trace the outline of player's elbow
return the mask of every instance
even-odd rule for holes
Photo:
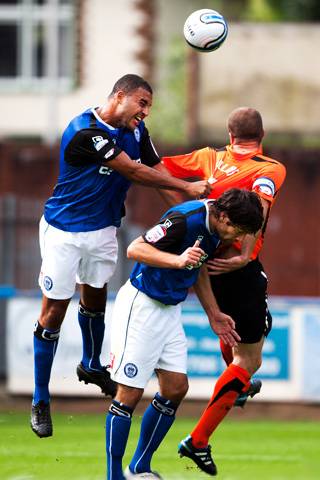
[[[132,244],[130,244],[127,249],[127,258],[129,259],[133,259],[133,260],[135,259],[134,254],[135,249],[133,245],[132,247]]]
[[[140,237],[131,242],[127,248],[127,258],[133,260],[137,261],[139,260],[138,257],[139,244],[141,243],[141,239],[143,241],[142,237]]]

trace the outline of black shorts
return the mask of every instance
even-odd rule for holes
[[[231,316],[234,320],[236,324],[236,330],[241,338],[241,343],[255,343],[260,341],[263,335],[267,336],[271,329],[272,325],[272,318],[267,306],[267,279],[260,261],[256,260],[249,262],[247,266],[236,271],[216,276],[210,276],[211,284],[212,288],[221,311]]]

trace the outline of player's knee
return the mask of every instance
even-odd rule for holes
[[[131,387],[128,387],[124,385],[120,384],[118,384],[117,394],[116,395],[115,400],[122,404],[126,405],[132,409],[132,411],[135,409],[141,398],[143,394],[143,389]]]
[[[107,295],[106,285],[102,288],[95,288],[85,284],[81,286],[80,305],[86,310],[93,313],[104,312],[106,307]]]
[[[252,376],[260,368],[262,363],[262,359],[261,354],[256,354],[254,355],[243,355],[235,356],[233,363],[240,366],[241,367],[248,371],[248,373]]]
[[[188,391],[189,387],[188,381],[186,379],[181,385],[178,392],[180,399],[180,401],[185,397]]]
[[[42,310],[39,321],[40,325],[44,328],[55,329],[59,329],[63,321],[65,315],[66,309],[65,305],[59,302],[51,303],[51,305],[47,308]]]
[[[180,403],[183,399],[187,393],[189,388],[188,381],[186,376],[181,376],[181,378],[176,380],[175,382],[170,385],[170,387],[167,392],[165,392],[164,396],[176,403]]]
[[[186,382],[177,386],[177,388],[175,392],[174,392],[176,397],[180,401],[184,398],[188,391],[188,383]]]
[[[251,375],[252,375],[261,367],[262,361],[262,357],[260,353],[259,354],[253,355],[249,358],[249,366]]]
[[[256,359],[252,366],[252,373],[251,373],[252,375],[256,373],[260,368],[262,364],[262,358],[260,357]]]

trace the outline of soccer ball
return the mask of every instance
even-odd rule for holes
[[[185,39],[188,44],[195,49],[202,52],[210,52],[219,48],[227,37],[228,31],[228,26],[226,21],[223,16],[214,10],[208,9],[203,9],[192,12],[186,20],[184,26],[184,30],[183,30]]]

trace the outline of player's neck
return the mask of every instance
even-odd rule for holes
[[[245,142],[241,141],[243,142],[233,143],[232,144],[232,150],[237,153],[242,153],[251,151],[258,150],[261,148],[261,144],[255,141],[247,141]]]
[[[114,108],[113,105],[107,106],[101,106],[96,109],[97,113],[101,119],[102,121],[115,128],[120,128],[121,124],[120,120],[118,121],[115,110],[115,106]]]

